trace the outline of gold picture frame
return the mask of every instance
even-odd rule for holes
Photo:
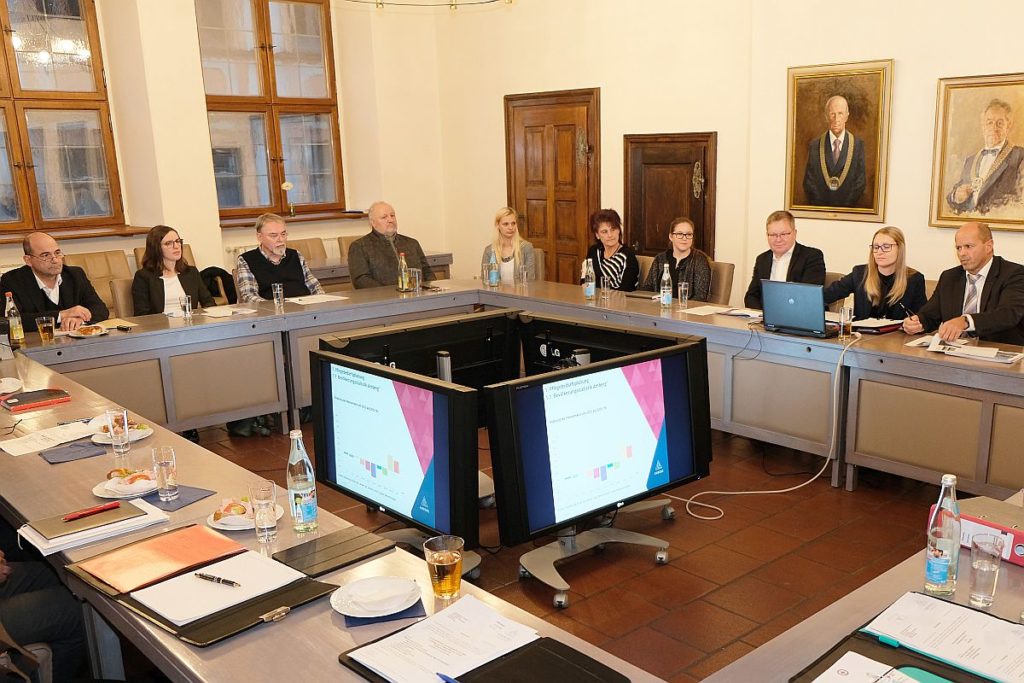
[[[984,221],[994,229],[1024,230],[1024,146],[1014,143],[1024,138],[1016,129],[1014,119],[1019,119],[1024,111],[1024,73],[947,78],[938,80],[929,224],[936,227],[955,227],[972,220]]]
[[[788,68],[787,120],[786,208],[798,217],[807,218],[877,222],[884,222],[891,107],[891,97],[894,60],[882,60]]]

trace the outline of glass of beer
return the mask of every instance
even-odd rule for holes
[[[443,535],[428,539],[424,544],[424,554],[428,567],[432,586],[435,597],[444,600],[452,600],[458,597],[461,585],[462,563],[464,540],[460,537],[448,535]]]
[[[51,316],[36,317],[36,323],[42,344],[48,344],[53,342],[55,337],[55,319]]]

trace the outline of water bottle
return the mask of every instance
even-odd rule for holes
[[[592,300],[595,298],[596,288],[596,279],[592,259],[588,258],[585,263],[584,286],[584,295],[586,300]]]
[[[399,254],[399,269],[398,288],[402,291],[407,291],[409,288],[409,269],[406,261],[404,251]]]
[[[11,349],[18,348],[24,344],[25,338],[24,331],[20,314],[16,306],[11,292],[6,292],[6,299],[5,316],[7,320],[8,328],[8,333]]]
[[[292,430],[289,435],[291,440],[291,447],[288,461],[287,474],[288,497],[295,531],[302,533],[314,530],[318,527],[317,517],[318,513],[314,470],[304,447],[301,430]]]
[[[930,595],[943,596],[952,595],[956,589],[958,563],[961,544],[961,523],[958,503],[956,497],[956,475],[944,474],[941,480],[941,489],[938,501],[928,519],[924,591]]]
[[[663,273],[660,282],[660,303],[662,308],[670,308],[672,304],[673,293],[672,292],[672,281],[670,273],[669,264],[665,263],[663,267]]]
[[[487,275],[488,277],[488,286],[493,287],[497,287],[500,283],[500,271],[498,266],[495,252],[492,250],[490,255],[489,266]]]

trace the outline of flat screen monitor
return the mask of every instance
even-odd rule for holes
[[[326,352],[311,352],[311,375],[317,481],[427,533],[461,535],[468,550],[478,545],[477,456],[477,391],[381,365]]]
[[[709,474],[711,432],[708,390],[706,342],[702,339],[662,349],[580,367],[548,373],[488,387],[489,427],[501,541],[504,546],[545,535]]]

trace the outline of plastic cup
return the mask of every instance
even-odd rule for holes
[[[277,539],[276,484],[271,480],[261,480],[249,486],[249,498],[254,514],[254,523],[258,543],[270,543]]]
[[[53,342],[55,338],[55,319],[51,316],[43,316],[35,319],[40,338],[43,344],[48,344]]]
[[[124,469],[131,469],[127,466],[127,455],[131,447],[129,433],[129,426],[128,411],[123,408],[113,408],[105,411],[109,436],[110,436],[115,458],[115,468],[123,468],[118,462],[119,457],[125,459]]]
[[[279,309],[284,307],[285,301],[284,291],[282,283],[274,283],[272,286],[272,296],[275,307]]]
[[[993,604],[1004,546],[1004,540],[1001,536],[993,534],[975,534],[971,540],[971,587],[969,600],[971,605],[977,607],[989,607]]]
[[[163,502],[169,502],[177,499],[179,495],[179,489],[177,481],[175,449],[166,446],[152,448],[152,460],[159,498]]]
[[[461,585],[462,563],[464,541],[461,537],[446,535],[429,538],[424,544],[424,555],[428,566],[431,583],[435,597],[444,600],[451,600],[458,597]]]

